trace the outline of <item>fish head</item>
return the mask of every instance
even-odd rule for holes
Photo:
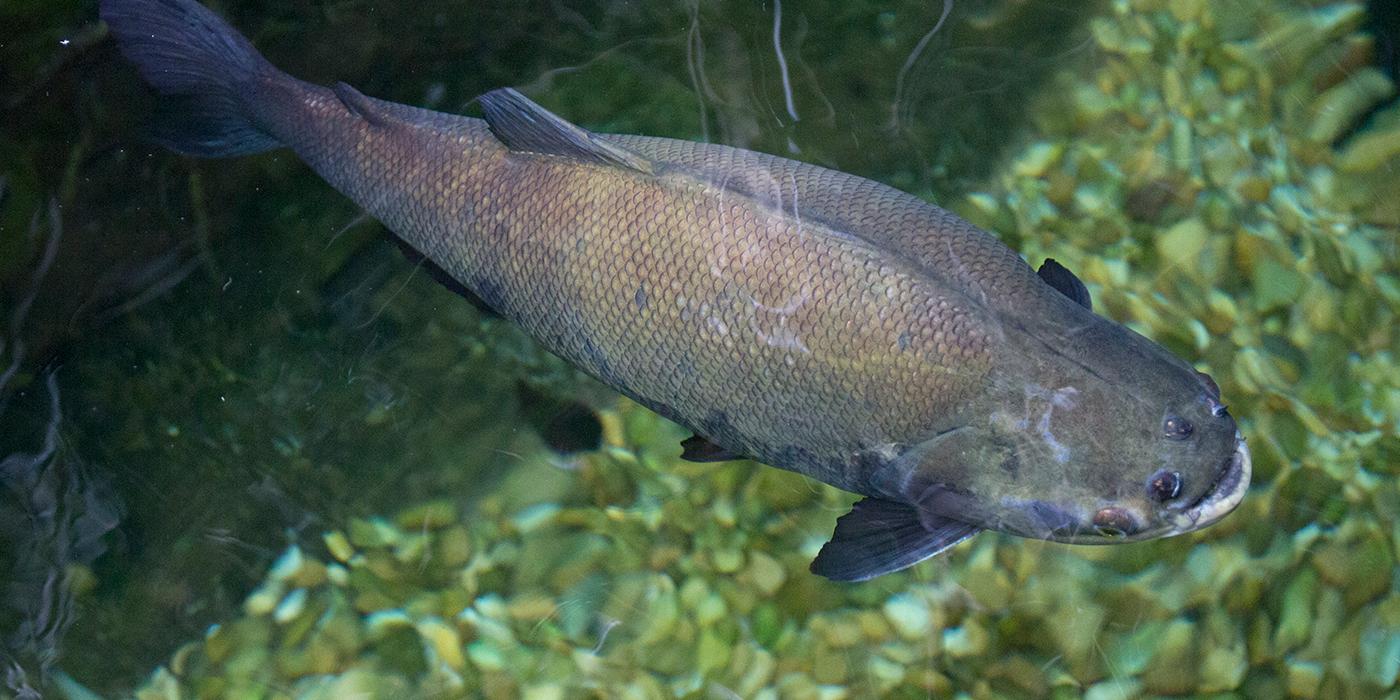
[[[1241,502],[1250,481],[1251,461],[1247,446],[1213,379],[1152,341],[1116,323],[1085,312],[1085,320],[1058,337],[1027,365],[1035,370],[1017,386],[1002,392],[1002,410],[992,412],[993,441],[1007,445],[1022,466],[1022,484],[1008,484],[1005,492],[1015,495],[998,503],[1002,525],[1021,534],[1074,543],[1111,543],[1169,536],[1202,528],[1221,519]]]
[[[1103,331],[1089,342],[1039,353],[1026,351],[1001,373],[989,395],[991,404],[971,412],[969,421],[909,451],[910,470],[904,479],[905,497],[937,515],[1027,537],[1083,544],[1105,544],[1164,537],[1198,529],[1220,520],[1240,503],[1250,482],[1250,453],[1213,380],[1154,343],[1106,320]]]
[[[1118,429],[1122,441],[1116,453],[1123,461],[1122,482],[1108,485],[1106,492],[1117,494],[1117,503],[1106,500],[1091,522],[1097,538],[1138,540],[1182,534],[1213,524],[1235,509],[1242,501],[1250,482],[1252,467],[1251,455],[1237,424],[1221,400],[1219,388],[1209,375],[1195,370],[1181,361],[1160,364],[1156,376],[1138,388],[1139,422],[1159,429],[1154,433],[1142,433],[1134,440],[1135,429],[1127,424]],[[1135,415],[1124,408],[1124,415]]]

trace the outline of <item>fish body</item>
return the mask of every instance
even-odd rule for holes
[[[1249,454],[1212,381],[1156,344],[1091,311],[1083,283],[1051,260],[1037,272],[993,236],[916,197],[857,176],[743,149],[662,138],[590,134],[506,88],[481,96],[485,119],[449,115],[370,98],[343,84],[327,89],[277,71],[219,17],[191,0],[102,0],[102,13],[126,55],[168,101],[160,139],[180,152],[206,156],[236,155],[285,146],[496,313],[513,320],[550,350],[661,415],[696,431],[685,456],[700,459],[744,457],[798,472],[867,497],[842,519],[812,569],[834,579],[859,580],[909,566],[983,529],[1069,542],[1125,541],[1194,530],[1221,517],[1238,503],[1249,480]]]

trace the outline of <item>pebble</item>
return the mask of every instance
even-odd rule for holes
[[[1290,696],[1301,698],[1316,698],[1321,686],[1324,670],[1320,663],[1297,660],[1286,661],[1287,677],[1287,686]]]
[[[499,671],[505,669],[506,661],[500,650],[485,640],[479,640],[468,644],[467,649],[467,655],[475,666],[485,671]]]
[[[1392,687],[1400,682],[1400,628],[1388,625],[1382,618],[1371,618],[1364,629],[1360,641],[1360,669],[1365,678],[1377,687],[1381,688]]]
[[[988,631],[974,618],[966,619],[962,626],[944,630],[942,637],[943,650],[950,656],[954,658],[962,658],[980,655],[987,650],[990,639]]]
[[[298,588],[287,594],[278,604],[272,614],[274,621],[280,624],[286,624],[297,618],[305,608],[307,597],[306,589]]]
[[[531,533],[553,522],[561,510],[560,505],[553,503],[539,503],[526,507],[511,518],[512,524],[523,534]]]
[[[1395,106],[1376,116],[1373,122],[1374,127],[1358,134],[1349,140],[1337,159],[1337,169],[1347,173],[1370,173],[1382,170],[1386,163],[1400,157],[1400,106]]]
[[[440,565],[446,568],[454,568],[466,564],[470,559],[473,550],[471,535],[463,525],[453,525],[442,530],[436,538],[437,555]]]
[[[366,518],[353,518],[349,524],[349,542],[357,547],[368,549],[390,547],[397,543],[401,537],[401,533],[385,519],[378,517]]]
[[[251,616],[262,616],[270,614],[277,606],[282,596],[282,587],[280,582],[268,581],[254,590],[245,600],[243,608],[245,613]]]
[[[436,530],[458,521],[458,510],[455,502],[447,499],[439,499],[414,506],[400,512],[395,519],[395,524],[400,528],[406,531]]]
[[[787,573],[783,565],[771,556],[760,551],[755,551],[749,555],[748,579],[762,594],[770,596],[777,592],[786,580]]]
[[[1098,682],[1088,688],[1083,695],[1084,700],[1132,700],[1141,694],[1141,683],[1134,678],[1119,678]]]
[[[292,544],[274,561],[267,574],[268,578],[277,581],[285,581],[290,578],[301,569],[306,560],[298,546]]]
[[[370,639],[381,639],[398,630],[411,628],[414,624],[404,611],[395,609],[373,612],[365,617],[365,627]]]
[[[328,550],[334,558],[343,563],[348,562],[355,553],[354,549],[346,535],[338,530],[325,533],[323,536],[323,540]]]
[[[889,598],[883,606],[883,612],[900,637],[913,641],[926,639],[931,630],[931,615],[928,603],[922,596],[909,593],[899,593]]]
[[[416,630],[436,656],[441,661],[453,670],[459,672],[465,669],[466,661],[462,649],[462,640],[457,630],[440,619],[434,618],[419,620],[415,625]]]
[[[1317,576],[1312,570],[1307,569],[1296,573],[1285,588],[1279,618],[1274,637],[1274,652],[1276,656],[1282,657],[1309,639],[1313,623],[1313,609],[1317,585]]]

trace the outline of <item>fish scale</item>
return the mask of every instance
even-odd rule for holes
[[[1043,300],[1043,285],[1025,261],[991,235],[955,215],[887,185],[839,171],[766,154],[720,145],[654,137],[621,134],[608,136],[621,145],[655,160],[692,167],[719,182],[731,183],[770,201],[772,206],[816,220],[834,223],[846,232],[900,254],[921,267],[924,272],[961,287],[962,291],[999,309],[1027,313],[1027,300]]]

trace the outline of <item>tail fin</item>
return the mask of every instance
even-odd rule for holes
[[[231,156],[260,152],[282,146],[275,137],[259,127],[253,117],[250,102],[258,97],[258,78],[281,75],[242,35],[211,11],[193,0],[100,0],[100,15],[117,39],[121,52],[162,97],[155,134],[156,140],[177,152],[200,156]]]

